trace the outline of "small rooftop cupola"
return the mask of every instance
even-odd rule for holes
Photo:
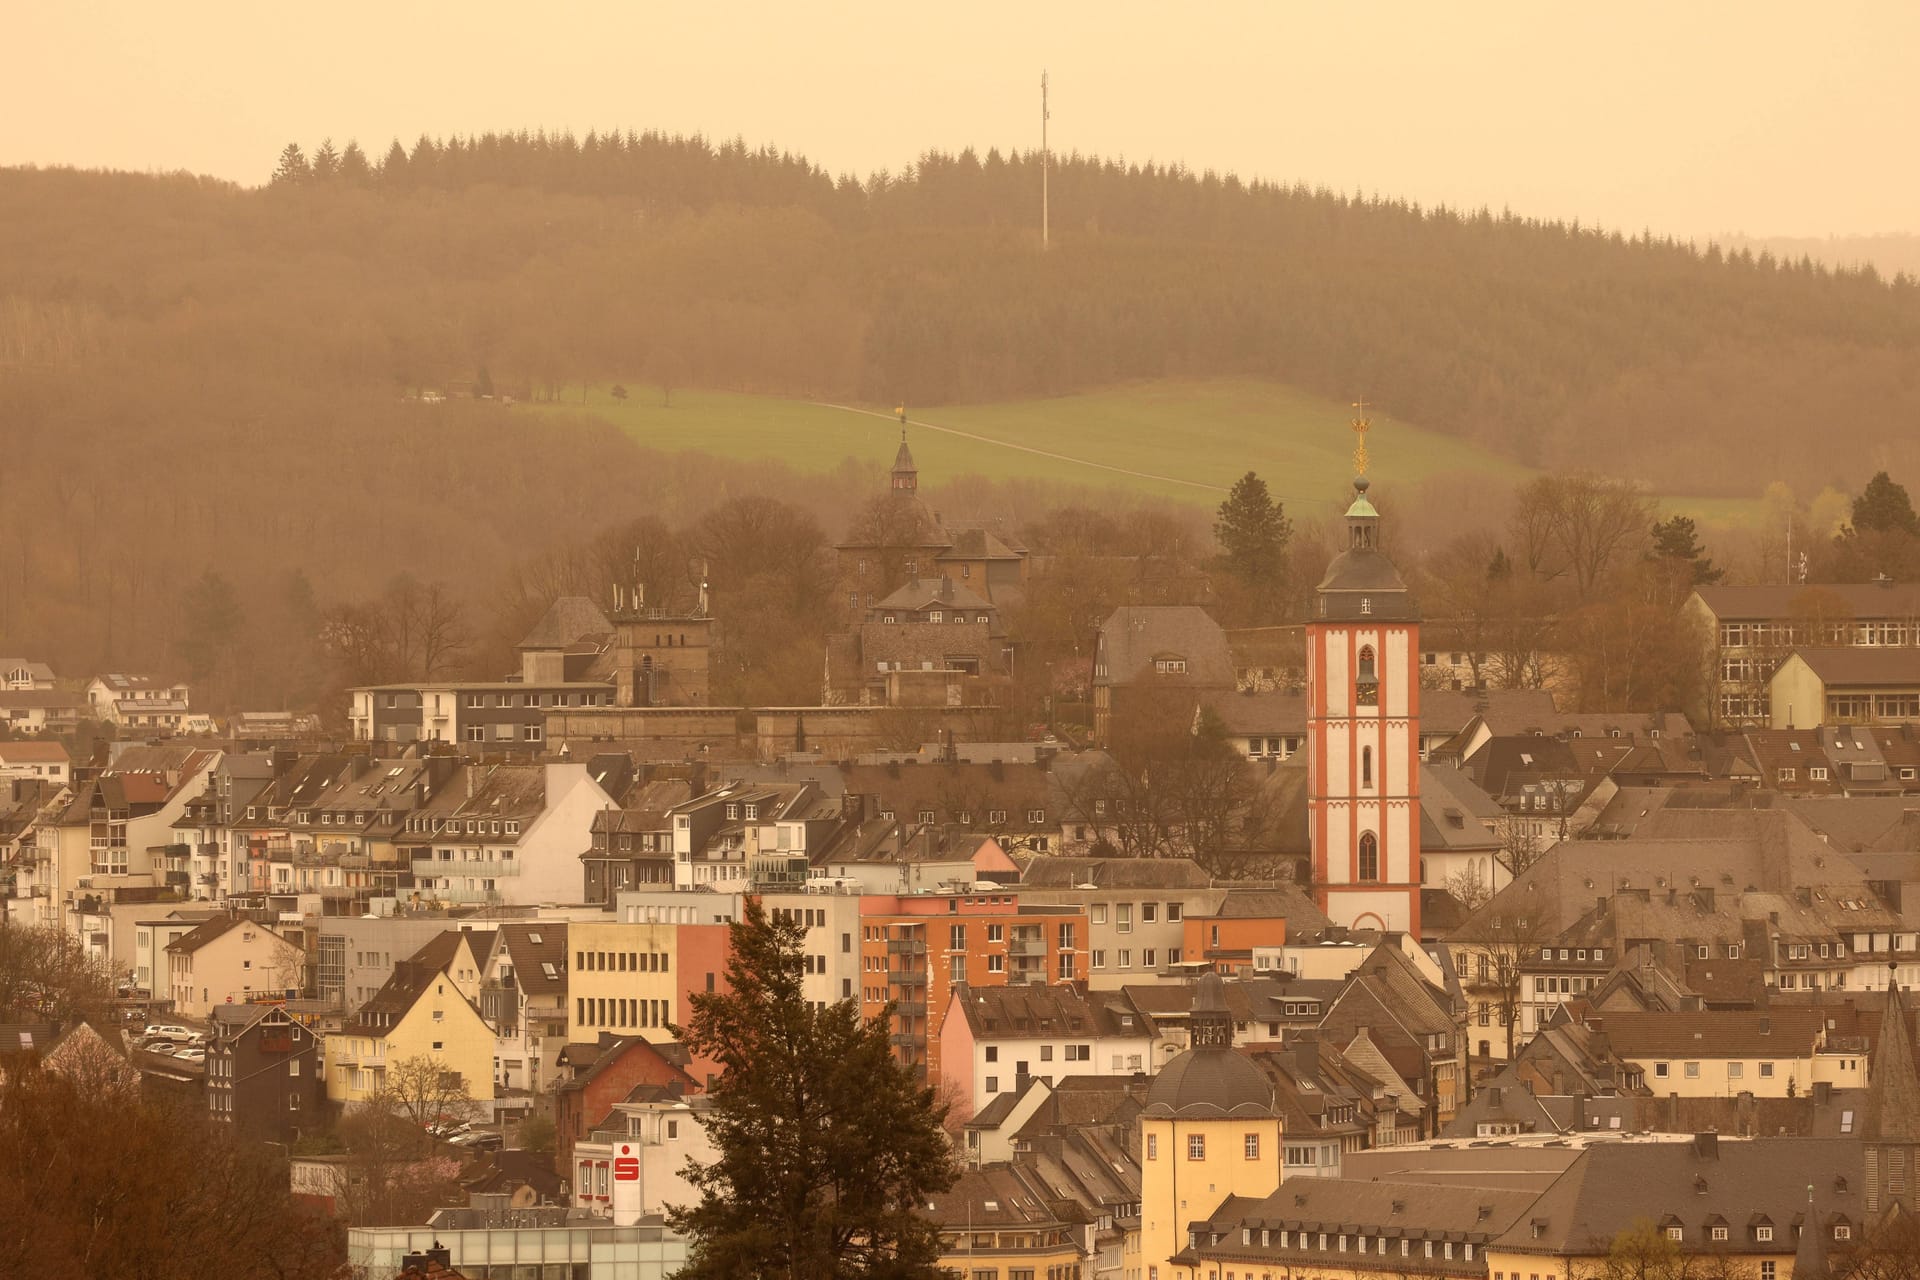
[[[1190,1041],[1193,1049],[1214,1048],[1232,1049],[1232,1019],[1226,1004],[1223,981],[1217,973],[1210,972],[1201,976],[1196,983],[1190,1010]]]
[[[1148,1117],[1179,1117],[1189,1119],[1219,1119],[1238,1116],[1270,1118],[1273,1114],[1273,1086],[1259,1067],[1232,1048],[1233,1022],[1220,976],[1208,972],[1195,983],[1190,1011],[1189,1028],[1190,1048],[1174,1056],[1152,1080],[1143,1110]]]
[[[1366,496],[1371,483],[1365,475],[1359,475],[1353,481],[1355,496],[1346,513],[1349,532],[1349,548],[1353,550],[1373,551],[1377,549],[1379,514]]]
[[[910,495],[917,492],[917,468],[907,442],[904,426],[901,435],[901,440],[891,472],[891,492],[897,495]]]

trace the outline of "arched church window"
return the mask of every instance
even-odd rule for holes
[[[1361,786],[1370,788],[1373,784],[1373,755],[1371,746],[1363,746],[1361,753]]]
[[[1359,843],[1358,878],[1361,882],[1379,882],[1380,876],[1379,855],[1377,837],[1371,832],[1366,832],[1361,835]]]
[[[1376,678],[1376,658],[1375,651],[1371,645],[1361,646],[1358,656],[1358,675],[1361,680],[1372,680]]]
[[[1374,706],[1378,704],[1378,688],[1375,651],[1371,645],[1361,647],[1357,656],[1355,696],[1356,706]]]

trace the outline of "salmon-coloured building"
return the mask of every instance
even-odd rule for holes
[[[938,1078],[940,1031],[955,983],[979,987],[1083,981],[1090,927],[1084,910],[1061,908],[1021,909],[1012,890],[998,892],[866,897],[862,905],[860,995],[863,1016],[878,1017],[893,1002],[891,1035],[896,1057],[923,1070],[927,1079]]]

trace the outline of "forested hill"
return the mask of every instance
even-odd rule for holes
[[[927,155],[906,174],[835,179],[793,156],[651,135],[425,137],[370,164],[358,148],[283,156],[279,180],[258,191],[184,178],[10,172],[0,184],[0,293],[17,312],[0,361],[46,360],[44,328],[82,325],[86,342],[274,365],[307,381],[400,385],[478,378],[538,389],[591,378],[654,377],[693,385],[927,405],[1058,393],[1151,376],[1257,375],[1337,398],[1361,392],[1399,416],[1550,467],[1596,463],[1661,481],[1687,469],[1692,490],[1752,494],[1772,479],[1858,482],[1876,441],[1833,431],[1837,423],[1920,423],[1920,286],[1879,277],[1481,212],[1467,214],[1149,166],[1055,158],[1053,252],[1037,248],[1038,156]]]
[[[477,613],[515,560],[644,510],[677,522],[742,492],[804,493],[831,525],[864,492],[858,481],[797,487],[773,469],[650,457],[610,430],[569,430],[515,411],[459,400],[436,411],[401,402],[407,391],[484,386],[541,397],[616,379],[912,406],[1045,395],[1161,377],[1273,378],[1344,403],[1361,393],[1396,418],[1472,439],[1531,463],[1621,472],[1678,492],[1756,495],[1771,480],[1855,491],[1873,469],[1920,467],[1920,287],[1898,281],[1547,224],[1078,158],[1055,161],[1052,250],[1039,248],[1037,156],[927,156],[908,173],[839,180],[789,156],[690,140],[604,136],[423,141],[370,162],[357,151],[284,156],[282,179],[256,189],[191,176],[0,170],[0,630],[0,641],[74,667],[173,664],[192,610],[187,586],[217,570],[261,623],[374,591],[402,570],[465,594]]]

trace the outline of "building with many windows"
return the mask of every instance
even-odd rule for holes
[[[919,894],[894,898],[869,897],[864,901],[859,942],[859,991],[863,1017],[877,1017],[892,1004],[891,1041],[901,1062],[924,1067],[929,1081],[940,1076],[941,1031],[955,984],[978,988],[1024,984],[1045,985],[1078,981],[1085,973],[1088,926],[1084,909],[1022,907],[1011,890],[1002,892]]]
[[[1683,607],[1683,613],[1702,631],[1706,648],[1710,712],[1725,726],[1764,725],[1772,719],[1770,680],[1796,648],[1902,649],[1912,651],[1920,644],[1920,584],[1885,581],[1863,584],[1819,584],[1698,587]]]
[[[206,1052],[205,1094],[209,1118],[256,1136],[287,1144],[325,1127],[322,1106],[326,1096],[318,1034],[290,1015],[282,1004],[248,1003],[221,1006],[213,1010]]]
[[[1768,684],[1769,722],[1774,729],[1869,725],[1896,725],[1920,722],[1920,648],[1803,648],[1794,650],[1775,671]]]

